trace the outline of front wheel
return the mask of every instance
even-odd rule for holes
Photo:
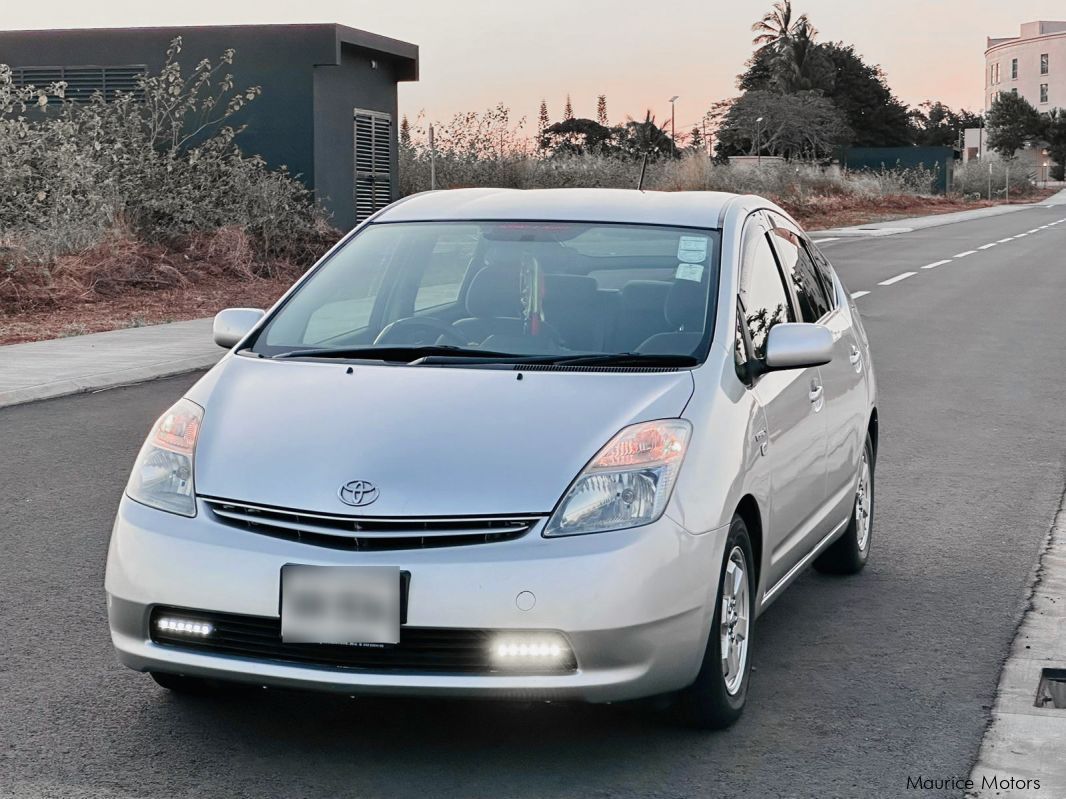
[[[859,467],[852,516],[844,533],[814,561],[814,567],[820,572],[832,574],[855,574],[863,569],[868,559],[871,545],[874,502],[874,462],[872,440],[867,435]]]
[[[700,671],[694,683],[680,693],[678,706],[685,721],[699,729],[720,729],[730,726],[740,717],[746,700],[751,664],[751,644],[754,622],[755,576],[750,538],[744,520],[739,516],[734,516],[730,527],[719,577],[719,589],[709,638]]]

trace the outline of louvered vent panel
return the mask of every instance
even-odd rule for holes
[[[360,222],[390,203],[392,199],[391,155],[392,149],[392,120],[389,114],[355,109],[354,116],[355,177],[355,201],[356,221]]]
[[[54,83],[66,82],[65,98],[77,103],[88,103],[97,92],[106,100],[113,100],[119,92],[131,94],[138,99],[143,99],[143,91],[139,84],[140,77],[146,74],[147,68],[143,65],[123,66],[76,66],[54,67],[21,67],[12,69],[15,88],[25,88],[31,86],[37,89],[45,89]]]

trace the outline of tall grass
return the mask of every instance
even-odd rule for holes
[[[923,168],[854,172],[814,164],[768,160],[760,165],[734,163],[718,164],[701,153],[691,152],[678,159],[659,159],[648,162],[644,188],[671,191],[705,190],[755,194],[797,202],[820,196],[853,196],[866,198],[893,195],[927,195],[932,194],[935,172]],[[437,154],[435,167],[437,188],[486,186],[523,189],[576,187],[635,188],[641,169],[641,161],[593,154],[541,157],[533,153],[483,154],[446,151]],[[401,193],[405,195],[430,189],[430,157],[425,148],[401,147]]]

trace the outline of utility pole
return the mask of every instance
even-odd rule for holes
[[[757,166],[761,169],[761,127],[764,117],[761,116],[756,119],[756,143]]]
[[[679,96],[674,96],[670,98],[671,110],[671,136],[672,146],[675,154],[677,150],[675,126],[675,106],[676,102],[679,98]]]
[[[430,190],[436,190],[435,160],[435,152],[434,129],[433,125],[430,123],[429,130],[430,167]]]

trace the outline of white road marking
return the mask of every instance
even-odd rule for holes
[[[1007,238],[1001,239],[996,242],[998,243],[1008,243],[1012,241],[1012,240],[1011,236]]]
[[[989,243],[985,245],[978,247],[978,250],[986,250],[998,245],[997,241],[992,243]]]
[[[896,276],[880,282],[879,285],[884,286],[888,286],[899,282],[915,275],[917,273],[912,271],[900,274]]]
[[[1026,232],[1029,234],[1033,234],[1037,232],[1038,232],[1039,228],[1035,228],[1028,231]]]
[[[1026,233],[1021,233],[1012,237],[1012,238],[1017,239],[1025,237],[1029,234]]]
[[[954,258],[963,258],[976,253],[976,250],[968,250],[955,255]]]
[[[850,293],[851,298],[856,299],[860,298],[869,294],[869,291],[858,291]]]
[[[932,269],[951,262],[950,258],[945,260],[942,260],[932,263],[926,265],[921,267],[923,269]]]

